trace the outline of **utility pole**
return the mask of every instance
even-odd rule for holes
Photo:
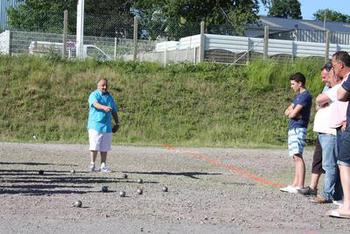
[[[80,59],[83,59],[83,54],[84,36],[84,0],[78,0],[77,9],[77,16],[76,43],[76,57]]]

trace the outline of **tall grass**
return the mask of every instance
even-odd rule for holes
[[[190,146],[244,146],[281,145],[286,137],[287,120],[283,116],[283,111],[294,94],[290,91],[288,76],[299,70],[306,75],[311,92],[316,95],[322,86],[319,77],[321,62],[316,60],[297,60],[293,63],[278,63],[274,61],[256,61],[247,66],[239,67],[207,63],[197,65],[189,64],[170,65],[165,68],[153,63],[121,62],[100,63],[93,60],[85,61],[62,61],[58,58],[18,57],[0,56],[0,63],[0,117],[0,141],[33,141],[34,134],[39,141],[87,143],[86,125],[88,110],[87,100],[90,92],[96,89],[96,79],[103,77],[109,78],[111,91],[120,106],[124,106],[125,112],[119,112],[122,126],[114,138],[114,143],[153,145],[169,144]]]

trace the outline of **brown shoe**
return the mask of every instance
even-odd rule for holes
[[[311,199],[312,204],[313,203],[320,204],[332,203],[332,200],[329,200],[320,195],[317,195],[315,198]]]

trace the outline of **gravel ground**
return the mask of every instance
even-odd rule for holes
[[[242,233],[349,233],[350,229],[349,220],[329,218],[323,215],[327,210],[336,208],[335,204],[318,205],[312,204],[309,197],[283,193],[278,190],[279,186],[287,184],[291,180],[293,172],[293,164],[287,156],[287,150],[262,149],[206,148],[145,147],[115,146],[108,156],[109,165],[113,171],[107,174],[88,172],[89,156],[87,145],[0,143],[0,233]],[[305,156],[307,167],[307,185],[309,180],[312,149],[307,149]],[[80,209],[72,206],[76,200],[81,200],[83,205]],[[108,186],[109,192],[101,192],[101,186]],[[126,191],[126,197],[119,197],[119,191]],[[143,195],[136,194],[138,187],[143,189]],[[162,186],[168,186],[169,192],[162,192]],[[45,175],[39,175],[39,170],[43,170]],[[128,178],[124,179],[122,174],[127,174]],[[141,177],[144,183],[137,183]]]

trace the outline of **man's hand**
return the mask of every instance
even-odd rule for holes
[[[118,131],[120,126],[119,123],[117,124],[115,124],[112,129],[112,132],[115,133]]]
[[[345,131],[347,126],[347,122],[345,121],[343,121],[341,128],[341,132],[344,132]]]
[[[103,106],[103,110],[106,112],[109,112],[113,109],[111,107],[107,106]]]

